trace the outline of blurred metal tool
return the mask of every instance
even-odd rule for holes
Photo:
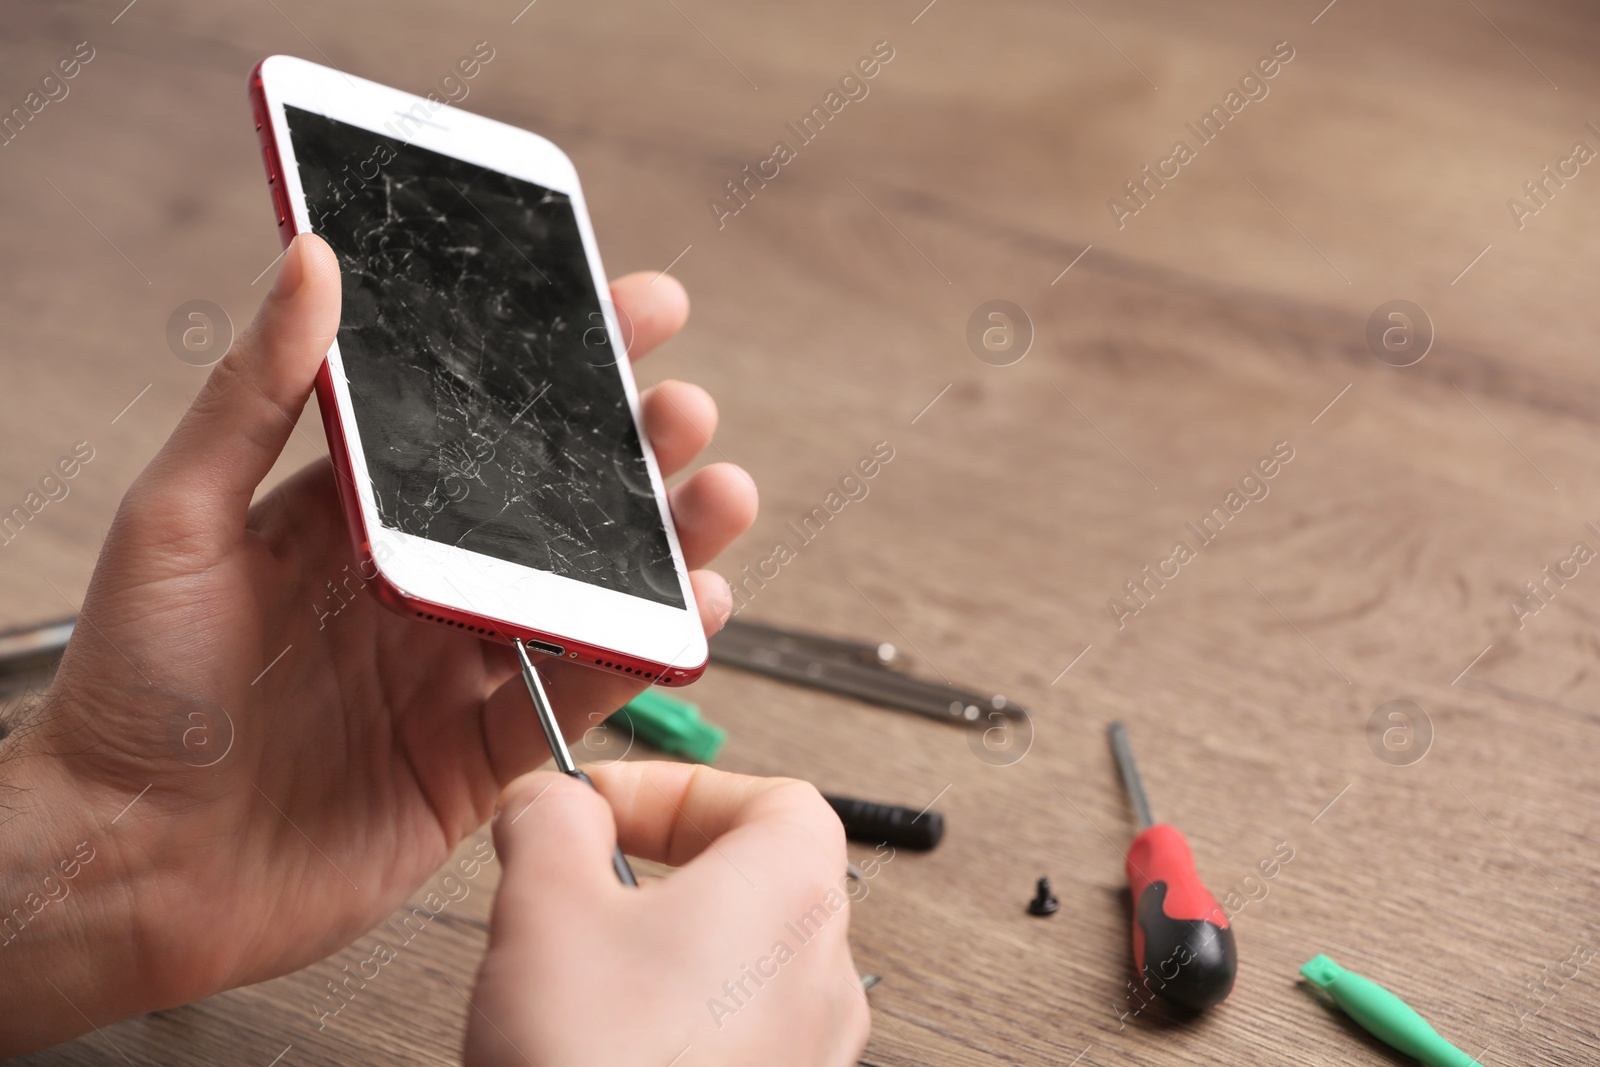
[[[767,624],[731,618],[722,632],[734,634],[752,641],[761,640],[778,651],[831,655],[846,659],[854,659],[871,666],[887,667],[894,666],[903,667],[909,658],[890,642],[875,643],[838,638],[798,631],[788,630]]]
[[[19,673],[45,666],[61,655],[76,625],[76,617],[63,619],[0,632],[0,674]]]
[[[971,726],[989,722],[991,712],[1015,719],[1026,719],[1026,710],[997,694],[989,695],[915,677],[893,668],[905,660],[896,646],[836,638],[731,618],[710,643],[710,658],[714,662],[948,722]]]

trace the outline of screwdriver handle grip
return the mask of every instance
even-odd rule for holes
[[[825,795],[825,799],[838,815],[849,839],[869,843],[883,843],[915,850],[930,850],[938,845],[944,833],[944,821],[942,813],[924,810],[920,812],[910,808],[833,795]]]
[[[1126,870],[1129,886],[1136,901],[1153,882],[1164,882],[1167,886],[1164,911],[1172,919],[1209,921],[1224,929],[1228,926],[1226,915],[1199,877],[1189,844],[1181,832],[1169,824],[1156,824],[1139,833],[1128,850]]]
[[[1126,870],[1134,907],[1133,940],[1135,967],[1153,992],[1180,1006],[1198,1011],[1221,1002],[1231,991],[1237,971],[1236,946],[1226,915],[1199,878],[1189,845],[1179,830],[1164,823],[1144,829],[1129,847]]]

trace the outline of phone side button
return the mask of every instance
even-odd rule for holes
[[[278,226],[283,226],[289,218],[289,209],[282,186],[275,183],[272,187],[273,200],[276,209]]]
[[[269,184],[276,183],[278,176],[273,158],[273,154],[271,148],[264,145],[262,149],[262,153]]]

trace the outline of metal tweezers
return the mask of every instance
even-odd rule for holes
[[[994,713],[1013,719],[1027,719],[1027,710],[998,694],[988,695],[913,676],[895,668],[906,658],[893,645],[836,638],[736,619],[731,619],[710,642],[710,657],[713,662],[961,725],[987,724]]]
[[[21,672],[50,665],[63,651],[75,627],[76,617],[0,631],[0,675]]]

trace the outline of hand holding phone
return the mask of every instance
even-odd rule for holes
[[[128,491],[109,532],[54,684],[25,727],[3,741],[13,816],[0,832],[0,855],[18,879],[92,846],[94,861],[79,866],[66,906],[52,905],[4,948],[10,964],[0,971],[0,1056],[24,1053],[130,1015],[168,1008],[305,967],[364,935],[435,875],[461,839],[487,820],[502,786],[549,757],[510,647],[398,615],[365,594],[330,463],[319,459],[252,503],[294,429],[340,320],[339,263],[319,238],[306,236],[290,247],[257,319],[219,363],[172,435]],[[747,476],[725,464],[698,471],[670,496],[687,567],[701,567],[750,524],[756,497]],[[715,428],[715,409],[702,390],[665,382],[641,398],[643,423],[665,477],[689,464]],[[568,734],[598,722],[640,689],[645,681],[550,660],[540,668]],[[688,306],[678,283],[651,273],[620,278],[610,295],[638,327],[631,354],[636,359],[680,328]],[[690,571],[702,626],[714,632],[731,605],[725,582],[710,571]],[[333,582],[349,592],[337,615],[321,611]],[[342,1011],[334,997],[319,1010]]]

